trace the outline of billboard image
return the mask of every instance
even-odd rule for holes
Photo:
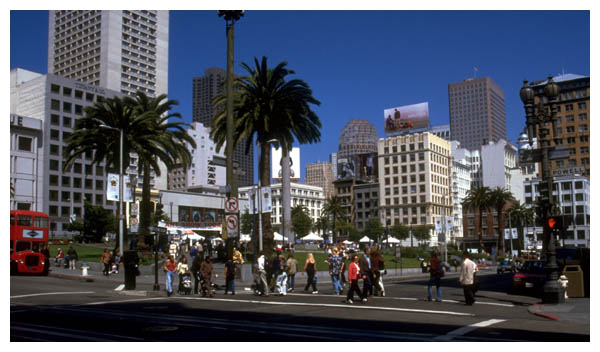
[[[384,110],[385,128],[385,133],[390,134],[425,128],[427,128],[429,124],[429,119],[428,102],[392,108]]]
[[[349,179],[356,178],[356,173],[357,169],[355,160],[351,157],[347,158],[337,158],[337,179]]]
[[[290,151],[289,155],[291,163],[290,170],[290,179],[295,180],[299,180],[300,176],[300,149],[295,147]],[[271,160],[272,166],[272,178],[279,181],[282,177],[282,169],[281,165],[282,149],[271,148],[272,156]]]
[[[368,153],[364,154],[360,154],[356,156],[356,163],[358,167],[358,178],[364,179],[377,178],[378,171],[377,153]]]

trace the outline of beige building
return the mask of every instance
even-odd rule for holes
[[[452,163],[450,142],[428,132],[407,135],[379,139],[378,143],[379,173],[379,206],[383,211],[379,213],[383,224],[426,225],[434,225],[434,217],[442,217],[445,209],[445,216],[452,216],[451,195],[450,191]]]
[[[318,186],[323,188],[325,199],[335,194],[335,191],[333,183],[333,173],[332,164],[329,162],[317,162],[315,163],[307,164],[306,167],[305,180],[305,184],[309,185]]]

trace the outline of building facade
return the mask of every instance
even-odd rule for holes
[[[462,203],[471,188],[472,180],[472,167],[471,154],[468,150],[460,148],[460,142],[456,141],[451,141],[452,167],[452,194],[453,218],[454,222],[453,227],[453,232],[451,235],[455,241],[463,237],[463,212]]]
[[[217,67],[212,67],[205,70],[205,76],[193,77],[193,90],[192,121],[201,123],[206,127],[210,127],[217,111],[211,101],[219,94],[224,93],[225,89],[226,71]],[[234,160],[238,162],[241,172],[237,175],[238,187],[243,187],[253,185],[254,181],[254,147],[252,143],[246,155],[246,139],[242,139],[234,149]],[[225,146],[217,152],[224,153]]]
[[[439,137],[449,141],[451,140],[450,125],[441,125],[437,126],[432,126],[428,131],[432,133]]]
[[[355,120],[350,120],[342,130],[339,139],[337,157],[338,160],[355,156],[355,155],[371,153],[377,153],[377,140],[378,140],[376,127],[367,120]]]
[[[428,132],[400,136],[390,137],[378,140],[379,174],[379,206],[382,211],[379,216],[383,224],[392,225],[398,224],[411,225],[433,225],[435,217],[452,216],[451,193],[451,179],[452,163],[450,142]],[[435,245],[438,239],[431,237],[430,245]]]
[[[44,181],[45,177],[44,170],[44,132],[43,120],[11,114],[10,119],[10,172],[11,188],[10,209],[27,210],[43,212],[44,187]]]
[[[489,141],[487,145],[481,145],[481,157],[482,185],[492,189],[498,187],[505,189],[511,192],[516,199],[523,202],[523,183],[524,179],[520,167],[518,166],[517,149],[518,148],[505,140],[501,139],[494,143]]]
[[[560,87],[558,99],[557,123],[556,128],[557,136],[554,136],[554,131],[550,127],[550,134],[554,141],[553,145],[566,146],[570,152],[570,157],[566,160],[555,160],[551,161],[552,169],[553,173],[560,173],[561,170],[577,167],[582,169],[581,175],[590,176],[590,122],[591,118],[590,109],[590,77],[581,76],[573,74],[555,76],[553,79]],[[540,98],[543,94],[543,88],[547,81],[531,82],[535,93],[535,104],[538,104]],[[544,103],[548,101],[544,96]]]
[[[334,178],[332,164],[329,162],[317,162],[315,163],[306,164],[305,179],[305,184],[310,185],[317,186],[323,188],[325,198],[329,198],[335,194],[335,189],[333,183]]]
[[[448,84],[450,127],[452,139],[460,141],[463,148],[474,150],[491,141],[506,140],[506,118],[504,92],[497,84],[488,77],[484,78],[471,78],[461,82]]]
[[[380,219],[379,210],[379,183],[364,183],[362,184],[356,184],[353,188],[353,198],[354,202],[353,207],[355,215],[353,223],[357,230],[362,231],[364,230],[367,223],[371,218]]]
[[[562,216],[564,214],[563,223],[567,224],[564,235],[560,237],[562,245],[569,247],[585,247],[590,248],[590,182],[588,178],[582,175],[574,175],[572,176],[565,176],[555,177],[552,194],[556,205],[559,209]],[[543,238],[543,229],[541,220],[537,219],[536,226],[526,227],[526,249],[541,249]],[[528,208],[533,207],[539,195],[538,189],[540,181],[538,178],[530,181],[526,181],[524,186],[525,192],[525,204]]]
[[[206,186],[224,186],[226,183],[226,167],[215,164],[214,157],[225,159],[224,148],[219,152],[216,151],[216,146],[210,137],[210,127],[206,127],[201,123],[197,122],[193,122],[191,127],[187,132],[194,140],[196,144],[196,148],[189,147],[192,156],[192,160],[190,168],[184,169],[180,167],[176,168],[169,172],[169,190],[184,191],[191,187]]]
[[[308,209],[308,213],[314,224],[320,216],[325,202],[325,198],[323,190],[321,187],[297,183],[292,182],[290,187],[291,193],[291,208],[300,205],[304,206]],[[282,183],[271,184],[272,203],[271,224],[281,226],[283,213],[282,194]],[[240,187],[239,192],[239,198],[248,199],[249,191],[254,187]]]
[[[168,54],[169,32],[169,11],[131,10],[81,10],[77,11],[51,10],[49,14],[49,34],[48,69],[49,73],[120,92],[124,95],[132,96],[141,91],[152,97],[168,93]]]
[[[121,96],[119,92],[53,75],[41,75],[15,68],[11,72],[11,110],[11,114],[28,117],[41,121],[41,138],[35,141],[43,146],[37,149],[38,166],[42,161],[43,166],[30,176],[38,180],[38,190],[37,209],[48,214],[50,218],[52,236],[64,234],[71,214],[75,215],[80,222],[83,214],[84,201],[112,210],[116,210],[116,202],[106,200],[106,181],[107,171],[104,162],[92,165],[92,155],[87,154],[75,161],[71,168],[63,171],[63,150],[77,120],[82,117],[84,108],[92,105],[100,99]],[[17,154],[15,172],[22,170]]]

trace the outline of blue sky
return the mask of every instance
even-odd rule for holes
[[[307,162],[328,161],[329,154],[336,151],[340,132],[349,119],[363,119],[371,121],[377,128],[379,137],[383,137],[383,109],[428,101],[431,125],[449,124],[447,84],[461,81],[474,76],[473,65],[478,67],[477,77],[490,77],[504,90],[507,122],[507,138],[514,143],[524,124],[524,111],[518,93],[524,79],[537,80],[564,72],[590,76],[590,11],[259,11],[251,10],[235,25],[235,70],[237,74],[243,73],[240,62],[252,63],[255,57],[267,56],[271,67],[284,60],[297,74],[293,76],[307,81],[321,105],[315,109],[323,124],[321,143],[301,146],[301,173],[303,179]],[[190,123],[192,107],[192,78],[203,74],[205,69],[214,66],[225,68],[226,56],[225,21],[211,11],[172,11],[170,17],[169,70],[169,97],[181,102],[177,109]],[[10,11],[10,68],[19,67],[47,74],[48,15],[46,11]]]

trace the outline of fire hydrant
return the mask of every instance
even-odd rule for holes
[[[559,284],[563,289],[564,291],[564,298],[566,299],[568,298],[567,291],[568,283],[568,279],[565,275],[561,275],[558,280]]]
[[[87,262],[82,262],[82,267],[81,265],[82,271],[82,276],[88,276],[88,271],[89,267]]]

